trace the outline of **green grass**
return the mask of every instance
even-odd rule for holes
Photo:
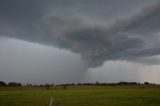
[[[65,90],[61,88],[53,88],[49,90],[45,90],[44,88],[8,88],[10,87],[4,88],[0,88],[0,106],[48,106],[51,95],[54,99],[54,103],[53,101],[54,106],[160,106],[160,89],[159,87],[155,87],[149,86],[151,87],[145,87],[145,89],[142,89],[138,86],[119,86],[115,87],[101,86],[80,86],[78,87],[69,87]]]

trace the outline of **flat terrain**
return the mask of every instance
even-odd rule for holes
[[[34,87],[29,87],[31,88],[23,87],[18,88],[4,87],[0,87],[0,106],[47,106],[49,105],[49,101],[51,96],[53,97],[53,106],[160,106],[160,87],[156,86],[150,86],[144,87],[144,89],[141,88],[141,86],[112,86],[114,87],[108,86],[76,86],[72,87],[67,87],[67,89],[63,89],[63,87],[57,87],[59,88],[54,87],[49,90],[44,89],[46,88]]]

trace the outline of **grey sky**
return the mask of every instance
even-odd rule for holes
[[[135,81],[141,81],[139,75],[140,67],[145,67],[145,65],[157,67],[160,63],[158,56],[160,55],[160,28],[159,30],[160,24],[160,4],[159,0],[85,0],[34,0],[30,1],[26,0],[0,0],[0,36],[2,36],[0,39],[0,80],[5,80],[10,81],[10,80],[26,82],[36,82],[40,83],[51,82],[74,82],[98,80],[103,81],[118,81],[122,80]],[[121,65],[119,64],[125,64],[126,68],[120,69],[126,71],[117,71]],[[94,70],[103,70],[99,74]],[[159,83],[159,79],[150,81]],[[10,74],[12,69],[14,74]],[[106,73],[106,79],[105,77],[103,73]],[[115,69],[115,64],[118,69]],[[94,77],[90,78],[92,74]],[[137,66],[136,64],[142,64]],[[113,76],[115,77],[108,77]]]

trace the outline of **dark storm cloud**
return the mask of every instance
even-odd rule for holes
[[[160,54],[160,47],[153,42],[160,37],[156,33],[160,32],[160,20],[160,4],[156,0],[150,1],[143,1],[135,0],[134,2],[129,0],[116,1],[106,0],[98,1],[100,0],[74,1],[70,0],[70,1],[57,0],[51,1],[35,1],[19,0],[11,1],[5,0],[7,1],[2,0],[0,4],[1,9],[0,11],[2,19],[0,20],[3,24],[3,27],[1,24],[1,34],[7,36],[20,38],[26,40],[52,45],[57,46],[55,47],[66,49],[81,55],[83,59],[88,62],[89,66],[94,67],[101,66],[105,61],[110,60],[120,60],[137,61],[146,57]],[[140,4],[141,6],[137,5]]]
[[[32,39],[35,37],[30,36],[28,36],[32,34],[36,32],[33,30],[38,30],[34,28],[36,22],[42,14],[43,13],[42,9],[44,6],[42,4],[42,0],[39,0],[39,2],[35,2],[35,0],[1,0],[0,3],[0,24],[1,22],[0,29],[0,34],[5,34],[3,35],[8,36],[22,38],[28,39]]]
[[[149,32],[154,32],[159,31],[159,27],[153,29],[152,27],[152,23],[154,28],[155,25],[154,24],[156,21],[156,26],[160,26],[159,21],[160,14],[159,13],[160,8],[160,4],[154,4],[156,5],[149,6],[143,8],[137,13],[122,19],[115,20],[111,25],[107,26],[101,26],[97,25],[93,26],[88,22],[84,19],[80,17],[74,16],[67,16],[69,17],[59,16],[57,17],[53,16],[49,17],[46,28],[45,27],[48,36],[55,44],[57,46],[61,48],[69,49],[73,52],[80,54],[85,60],[89,61],[89,65],[93,66],[94,67],[102,65],[106,60],[130,60],[132,61],[136,59],[148,56],[160,55],[160,51],[159,47],[146,47],[145,45],[149,44],[145,40],[147,36],[144,34],[150,33],[150,36],[155,36]],[[133,33],[126,33],[130,31],[131,31],[134,30],[136,35],[137,31],[144,31],[138,36],[134,36]],[[144,30],[145,27],[150,27],[150,30]]]

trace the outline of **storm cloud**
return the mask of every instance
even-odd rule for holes
[[[160,28],[159,20],[160,16],[159,12],[160,8],[160,3],[148,6],[145,6],[135,13],[129,16],[124,17],[121,19],[114,20],[113,22],[108,25],[104,26],[104,25],[95,24],[93,25],[89,22],[83,17],[79,16],[49,16],[45,22],[47,22],[43,25],[46,33],[46,37],[50,39],[50,42],[54,42],[52,43],[57,47],[66,49],[72,51],[72,52],[80,54],[84,60],[88,61],[89,66],[94,67],[101,66],[105,61],[110,60],[121,60],[136,61],[144,59],[147,60],[147,58],[145,57],[159,55],[160,53],[160,47],[155,46],[153,41],[152,41],[152,37],[155,38],[159,38],[159,36],[154,32],[159,32],[159,26]],[[156,62],[149,60],[151,64]],[[152,42],[153,43],[151,45],[150,42]]]
[[[107,0],[97,1],[99,0],[75,1],[71,0],[67,1],[59,0],[61,1],[56,0],[52,1],[51,0],[43,1],[42,0],[38,1],[17,0],[10,2],[7,0],[2,0],[0,4],[1,8],[0,13],[1,19],[0,32],[2,36],[12,37],[28,41],[35,42],[63,49],[70,50],[71,52],[79,54],[86,63],[87,61],[88,67],[98,67],[104,64],[105,61],[114,60],[125,60],[130,61],[141,62],[147,64],[159,64],[159,62],[153,59],[149,58],[153,56],[160,55],[159,37],[160,35],[160,4],[157,0],[149,1],[142,0],[142,1],[135,0],[134,2],[129,0],[115,1]]]

